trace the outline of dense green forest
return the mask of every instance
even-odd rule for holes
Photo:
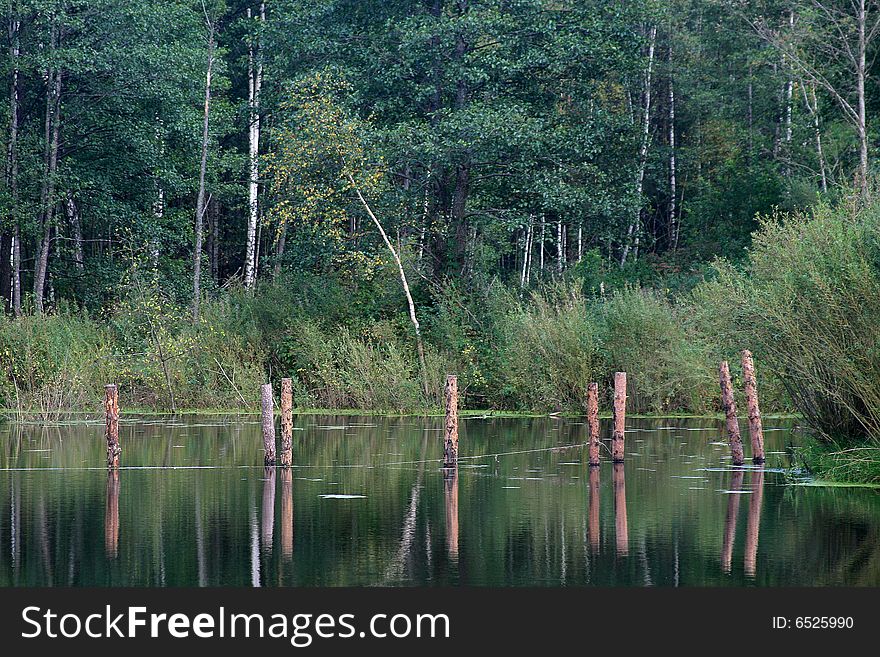
[[[874,76],[880,44],[880,3],[864,0],[739,1],[357,0],[8,0],[3,45],[5,173],[0,200],[0,290],[8,318],[0,323],[0,406],[46,417],[94,407],[103,382],[117,381],[129,406],[160,409],[252,407],[261,381],[292,375],[298,406],[406,411],[438,408],[444,372],[459,372],[467,407],[578,412],[587,382],[627,369],[635,411],[700,413],[717,411],[716,363],[746,347],[756,352],[765,411],[801,411],[827,441],[880,436],[878,208],[872,205],[880,92]]]

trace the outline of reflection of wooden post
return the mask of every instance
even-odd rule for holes
[[[444,489],[446,520],[446,540],[448,552],[451,559],[457,560],[459,552],[459,530],[458,507],[458,475],[457,468],[444,470]]]
[[[280,475],[281,479],[281,537],[282,555],[287,559],[291,559],[293,552],[293,503],[292,480],[292,473],[290,469],[283,468]]]
[[[107,466],[111,469],[115,469],[119,467],[119,457],[121,450],[119,443],[119,414],[118,389],[115,384],[109,384],[105,386],[105,408],[107,452]]]
[[[119,524],[119,473],[118,469],[112,469],[108,474],[106,490],[105,525],[105,549],[107,557],[111,559],[116,558],[118,554]]]
[[[599,447],[600,449],[599,432],[598,407],[598,383],[590,383],[588,387],[587,398],[587,420],[589,432],[589,466],[596,466],[600,465]]]
[[[292,382],[290,378],[282,378],[281,385],[281,465],[288,469],[292,464],[292,433],[293,429],[292,412]]]
[[[743,350],[741,356],[745,391],[747,402],[750,435],[752,448],[753,463],[762,464],[765,460],[762,423],[760,414],[754,365],[752,355],[749,350]]]
[[[444,434],[444,467],[448,468],[453,467],[457,467],[458,445],[458,400],[457,379],[457,375],[447,375],[445,391],[446,395],[445,429]]]
[[[598,552],[600,541],[599,531],[600,503],[599,490],[600,480],[599,475],[601,470],[597,467],[593,467],[589,469],[589,535],[592,551]]]
[[[626,503],[625,480],[624,466],[621,462],[613,464],[612,479],[614,494],[615,520],[615,525],[617,549],[618,556],[624,556],[628,555],[628,529]]]
[[[261,391],[262,429],[264,444],[264,464],[267,466],[275,466],[275,438],[274,415],[272,387],[271,384],[262,384]]]
[[[753,578],[756,573],[756,564],[763,491],[764,470],[755,470],[752,476],[752,494],[750,499],[747,524],[744,566],[745,574]]]
[[[729,574],[731,570],[732,554],[736,531],[736,527],[741,494],[738,492],[729,494],[722,547],[722,571]],[[730,490],[740,491],[743,483],[744,471],[740,467],[733,471],[730,486]]]
[[[732,461],[734,465],[742,465],[744,461],[742,442],[738,422],[734,397],[728,363],[727,361],[722,361],[719,368],[719,373],[722,402],[722,406],[725,412],[728,437],[731,453]]]
[[[625,429],[626,393],[627,377],[625,372],[616,372],[614,376],[613,426],[612,447],[612,460],[616,463],[623,462],[624,458],[624,433]]]
[[[274,467],[266,467],[264,473],[264,482],[262,504],[261,531],[261,536],[262,550],[267,553],[271,553],[273,545],[275,506],[275,481],[276,471]]]

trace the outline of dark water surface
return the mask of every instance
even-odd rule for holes
[[[295,417],[293,471],[264,471],[258,418],[127,418],[120,427],[123,470],[109,476],[104,469],[103,425],[0,426],[0,586],[393,585],[689,586],[880,585],[880,492],[869,489],[787,486],[780,469],[790,466],[784,448],[801,440],[791,423],[767,421],[768,464],[763,468],[731,469],[720,422],[709,420],[628,420],[626,465],[586,468],[585,425],[566,419],[463,419],[461,433],[461,465],[456,476],[442,472],[442,419],[329,416]]]

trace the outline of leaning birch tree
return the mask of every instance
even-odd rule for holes
[[[423,390],[427,398],[429,390],[424,344],[416,306],[407,277],[400,246],[395,246],[368,197],[380,191],[384,178],[381,163],[369,160],[365,143],[366,124],[350,114],[337,99],[351,94],[350,86],[329,73],[319,72],[298,81],[292,88],[289,99],[281,104],[278,119],[282,125],[273,131],[273,149],[268,159],[266,170],[274,203],[269,214],[279,233],[318,233],[337,244],[337,262],[350,256],[353,261],[363,260],[363,254],[346,251],[345,239],[351,225],[351,200],[355,200],[372,222],[394,262],[406,301],[419,361]]]

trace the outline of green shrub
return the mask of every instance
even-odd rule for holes
[[[880,436],[880,242],[878,238],[878,205],[856,213],[844,205],[835,210],[821,204],[812,213],[774,217],[764,220],[755,238],[745,268],[740,270],[722,262],[717,265],[718,277],[695,291],[694,303],[705,312],[707,330],[714,330],[722,343],[736,349],[751,348],[757,359],[768,366],[784,385],[794,405],[825,440],[849,440]]]
[[[44,420],[59,419],[72,411],[88,408],[97,409],[104,384],[113,381],[113,365],[112,352],[107,334],[97,323],[83,314],[62,314],[43,316],[25,316],[19,319],[0,318],[0,360],[2,371],[0,382],[0,405],[26,415],[39,417]]]
[[[560,286],[541,294],[533,294],[528,303],[516,304],[500,317],[498,363],[494,376],[500,400],[505,406],[536,410],[566,410],[583,408],[586,390],[589,383],[601,376],[603,371],[599,347],[600,332],[595,315],[591,313],[587,301],[578,289]]]
[[[652,412],[675,411],[704,412],[711,409],[717,396],[717,385],[709,349],[702,336],[687,328],[680,314],[683,310],[676,307],[656,291],[628,288],[613,295],[600,305],[604,359],[612,370],[626,371],[628,375],[628,407],[637,412]]]

